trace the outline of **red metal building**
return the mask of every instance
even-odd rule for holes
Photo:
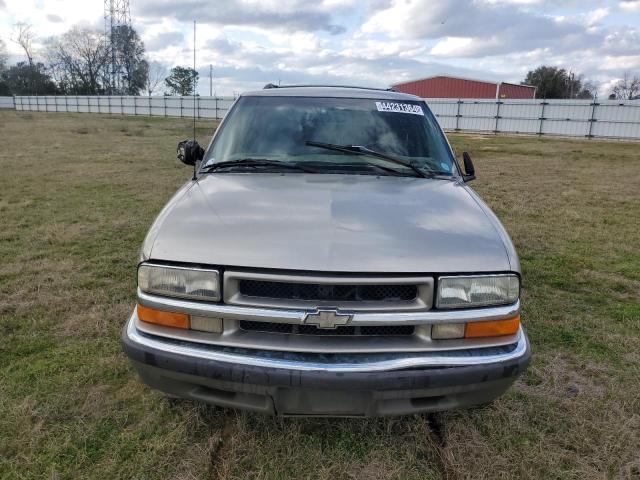
[[[393,85],[396,90],[426,98],[443,98],[522,99],[534,99],[536,87],[502,82],[492,82],[447,76],[435,76],[413,81],[400,83]]]

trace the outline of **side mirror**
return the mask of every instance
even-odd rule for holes
[[[467,182],[475,179],[475,169],[472,161],[470,156],[468,152],[463,152],[463,156],[464,168],[465,172],[463,175],[463,181]]]
[[[183,163],[187,165],[195,165],[196,162],[203,159],[204,151],[202,147],[194,140],[186,140],[179,143],[177,149],[177,158]]]

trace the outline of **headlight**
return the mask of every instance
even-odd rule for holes
[[[138,267],[138,286],[144,292],[170,296],[200,300],[220,301],[219,273],[215,270],[143,264]]]
[[[519,279],[517,275],[509,274],[502,275],[462,276],[448,276],[439,278],[436,302],[436,307],[444,309],[478,307],[514,303],[519,297]]]

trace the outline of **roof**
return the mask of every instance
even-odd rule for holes
[[[536,90],[537,88],[536,86],[530,85],[522,84],[507,82],[500,82],[500,84],[505,85],[510,85],[518,87],[530,88]]]
[[[275,88],[271,88],[243,93],[241,96],[273,96],[306,97],[323,97],[346,98],[384,99],[393,100],[421,100],[420,97],[408,94],[386,90],[363,87],[303,85],[301,86],[284,86]]]
[[[439,78],[446,78],[482,83],[495,85],[502,84],[513,85],[527,88],[531,88],[535,89],[535,86],[527,85],[523,85],[515,83],[498,81],[483,80],[449,75],[435,75],[433,76],[425,77],[417,79],[409,80],[393,84],[393,87],[407,84],[412,83],[428,80]]]

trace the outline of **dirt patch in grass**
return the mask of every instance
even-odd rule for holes
[[[472,184],[502,220],[518,248],[523,270],[523,319],[535,352],[531,368],[506,395],[488,407],[404,418],[367,420],[281,419],[217,409],[190,402],[172,402],[141,384],[120,349],[119,333],[135,302],[135,268],[140,244],[154,216],[191,173],[175,159],[175,144],[191,135],[190,120],[2,111],[0,115],[0,169],[0,331],[4,335],[0,350],[0,478],[258,478],[383,479],[640,478],[640,325],[639,294],[640,156],[637,144],[549,138],[455,135],[450,138],[457,151],[471,152],[479,178]],[[206,143],[216,123],[198,122],[198,136]],[[17,168],[38,159],[42,168]]]

